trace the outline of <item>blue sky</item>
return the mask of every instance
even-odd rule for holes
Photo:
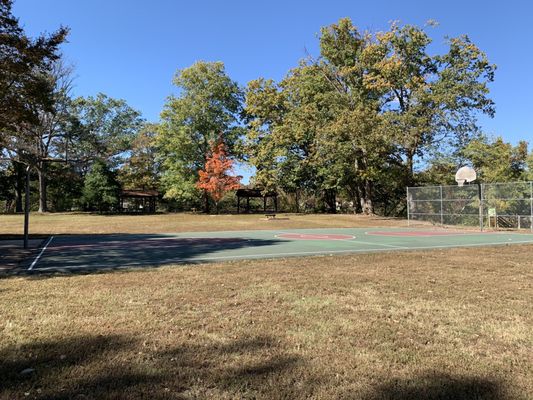
[[[15,0],[14,12],[30,34],[52,31],[62,24],[71,28],[69,43],[62,46],[65,57],[76,66],[76,95],[92,95],[103,92],[113,97],[125,99],[130,105],[141,111],[147,120],[156,121],[167,96],[175,91],[170,81],[177,69],[186,67],[198,60],[223,61],[230,76],[244,86],[248,81],[261,76],[278,80],[308,52],[317,55],[317,34],[321,26],[333,23],[342,17],[350,17],[360,29],[385,30],[391,20],[420,25],[431,19],[439,21],[438,28],[429,28],[435,52],[444,51],[444,37],[468,34],[498,67],[495,81],[491,86],[491,95],[495,102],[497,111],[494,119],[482,118],[482,126],[488,134],[499,135],[514,143],[522,139],[533,141],[533,110],[531,103],[533,88],[533,22],[533,3],[528,1],[383,1],[262,1],[250,1],[94,0]]]

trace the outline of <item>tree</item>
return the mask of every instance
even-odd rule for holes
[[[68,33],[68,29],[63,27],[48,36],[42,35],[34,39],[27,36],[19,25],[19,21],[12,13],[13,0],[0,0],[0,139],[0,147],[13,144],[13,140],[9,140],[8,135],[15,135],[19,127],[23,124],[37,121],[37,116],[29,104],[40,103],[44,108],[51,105],[50,95],[52,90],[50,83],[46,78],[46,74],[38,73],[47,71],[52,63],[61,57],[58,52],[60,44],[64,42]]]
[[[53,109],[53,84],[50,80],[48,74],[53,64],[60,58],[59,47],[66,39],[68,32],[67,28],[61,27],[55,32],[47,36],[43,35],[33,38],[28,37],[20,26],[17,18],[12,15],[12,0],[0,0],[0,157],[12,159],[16,180],[16,211],[22,211],[21,193],[23,185],[24,168],[21,163],[28,165],[35,166],[35,159],[22,145],[25,140],[24,133],[25,127],[39,123],[39,112],[43,110],[50,113]]]
[[[100,212],[107,211],[118,205],[120,187],[115,175],[108,167],[105,162],[101,160],[97,160],[93,164],[90,171],[85,177],[83,191],[83,199],[85,204],[88,209],[95,209]]]
[[[276,142],[273,131],[281,124],[286,113],[286,96],[278,85],[272,80],[267,80],[260,78],[249,82],[246,91],[244,112],[247,128],[244,146],[248,162],[256,168],[256,173],[254,177],[254,183],[262,187],[266,191],[275,191],[280,184],[277,167],[279,147]]]
[[[0,202],[5,202],[4,212],[8,212],[13,209],[15,197],[12,189],[15,184],[15,176],[13,173],[11,165],[0,163]]]
[[[321,59],[304,61],[277,85],[270,81],[259,80],[249,83],[246,102],[249,125],[248,143],[252,150],[251,162],[255,163],[258,171],[258,181],[263,181],[268,185],[296,191],[303,189],[309,192],[320,191],[330,211],[335,211],[335,197],[337,192],[349,188],[353,199],[367,213],[373,213],[372,194],[377,172],[385,170],[383,166],[391,151],[390,139],[384,134],[377,100],[378,94],[363,85],[362,73],[366,70],[362,54],[369,45],[368,38],[361,36],[348,20],[341,20],[340,24],[323,29],[320,40]],[[270,183],[261,176],[270,177]]]
[[[163,172],[162,177],[162,184],[165,190],[165,197],[181,201],[196,201],[200,194],[196,185],[199,171],[204,167],[211,143],[220,136],[226,145],[229,154],[235,155],[237,142],[242,133],[242,129],[239,125],[242,99],[242,93],[238,85],[227,76],[222,62],[198,62],[190,67],[177,72],[173,82],[180,90],[180,95],[176,97],[172,96],[168,99],[163,111],[157,137],[157,145],[161,156]],[[205,211],[208,212],[209,204],[207,191],[203,191]]]
[[[452,157],[448,157],[440,154],[438,157],[433,158],[428,162],[428,166],[415,174],[415,180],[421,184],[426,185],[456,185],[455,174],[460,167],[468,163],[467,159],[461,158],[460,162],[458,158]]]
[[[246,98],[246,111],[249,130],[246,139],[246,147],[250,162],[256,167],[256,183],[266,192],[280,189],[295,196],[295,208],[299,210],[300,194],[321,191],[322,187],[314,157],[317,131],[328,121],[320,115],[321,103],[320,97],[324,97],[324,82],[321,75],[314,73],[313,67],[303,66],[296,68],[278,85],[271,81],[260,79],[249,83]]]
[[[128,105],[125,100],[112,98],[100,92],[97,96],[80,97],[72,101],[70,136],[68,143],[70,146],[68,150],[69,157],[82,163],[88,168],[93,160],[100,159],[115,167],[122,163],[126,151],[130,149],[132,142],[143,125],[143,121],[140,113]]]
[[[485,183],[498,182],[511,182],[527,178],[528,143],[524,141],[520,141],[516,146],[505,142],[500,136],[492,140],[485,135],[480,138],[472,141],[462,152],[464,156],[477,172],[480,180]]]
[[[527,141],[521,141],[515,146],[504,141],[502,137],[491,138],[481,133],[477,138],[470,141],[464,148],[458,149],[453,156],[443,155],[429,160],[428,167],[421,171],[417,178],[419,182],[428,184],[455,184],[454,176],[457,170],[464,165],[470,165],[476,170],[479,182],[488,183],[510,182],[529,179],[533,158],[528,152],[528,145]]]
[[[314,63],[326,78],[334,100],[330,112],[334,117],[321,135],[322,156],[329,156],[332,174],[329,178],[337,176],[336,187],[344,189],[358,206],[359,210],[366,214],[374,214],[376,185],[383,180],[389,170],[397,164],[399,159],[395,154],[395,137],[385,127],[385,119],[381,108],[383,92],[380,88],[367,85],[367,79],[374,63],[379,59],[380,55],[375,52],[372,35],[360,33],[349,19],[341,19],[338,23],[321,29],[320,42],[321,57]],[[393,185],[389,182],[389,190],[393,189]]]
[[[130,188],[155,189],[159,186],[160,172],[160,163],[157,157],[157,153],[155,145],[155,139],[158,127],[157,125],[148,123],[143,126],[132,141],[129,157],[125,161],[124,165],[119,169],[119,179],[125,188]]]
[[[251,151],[250,162],[257,168],[257,180],[271,186],[283,186],[284,180],[294,187],[307,187],[323,191],[331,204],[335,192],[345,191],[365,213],[374,213],[376,197],[386,202],[382,208],[392,209],[399,201],[387,199],[386,191],[402,197],[404,185],[414,183],[415,161],[436,152],[452,152],[465,146],[478,135],[477,116],[480,112],[493,116],[494,104],[488,97],[488,84],[493,80],[495,66],[489,63],[486,56],[465,36],[449,39],[449,51],[442,55],[431,56],[427,50],[431,41],[425,30],[409,25],[400,27],[393,24],[388,32],[362,33],[347,18],[320,30],[320,57],[303,61],[278,84],[260,79],[249,83],[246,100],[248,128],[247,143]]]
[[[71,102],[70,93],[72,85],[72,68],[64,65],[60,60],[50,66],[50,70],[46,72],[46,76],[52,88],[51,103],[48,108],[38,103],[28,103],[38,118],[33,122],[22,125],[19,129],[17,144],[17,154],[33,167],[37,172],[39,184],[39,212],[48,212],[47,197],[47,168],[50,161],[66,161],[63,152],[68,135],[68,122],[70,118],[70,106]]]
[[[49,164],[46,171],[47,175],[47,197],[50,209],[53,211],[69,211],[73,208],[78,208],[83,207],[83,198],[84,178],[76,164],[70,163],[59,163],[55,162]]]
[[[494,80],[495,65],[491,64],[486,56],[466,35],[448,39],[449,50],[446,54],[431,56],[428,50],[431,40],[424,30],[416,26],[408,25],[401,27],[394,23],[388,32],[376,34],[375,39],[364,56],[368,61],[368,72],[364,77],[365,87],[380,92],[381,111],[388,123],[387,129],[394,134],[402,154],[406,161],[407,177],[407,184],[413,184],[415,157],[425,155],[433,149],[447,147],[452,151],[465,145],[478,134],[477,116],[480,112],[492,117],[495,111],[493,102],[488,96],[489,91],[488,84]]]
[[[533,149],[529,154],[527,160],[527,168],[526,179],[530,181],[533,181]]]
[[[240,185],[241,176],[234,176],[229,174],[232,170],[233,161],[227,157],[226,148],[225,144],[220,139],[217,145],[213,143],[211,152],[207,157],[206,163],[204,169],[199,171],[199,179],[197,183],[197,187],[207,192],[215,203],[217,213],[218,213],[220,201],[228,191],[239,189]]]

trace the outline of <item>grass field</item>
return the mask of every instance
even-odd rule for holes
[[[358,215],[296,214],[277,214],[278,219],[268,221],[260,215],[212,215],[179,213],[173,214],[143,215],[104,215],[81,213],[58,213],[56,214],[31,214],[30,219],[30,232],[34,234],[88,234],[127,233],[174,233],[178,232],[255,230],[266,229],[350,227],[391,226],[406,226],[406,220],[388,218],[368,217]],[[0,235],[21,234],[23,229],[23,215],[0,215]]]
[[[526,399],[533,398],[533,245],[519,245],[493,248],[459,249],[233,262],[85,275],[57,276],[25,276],[0,279],[0,399],[241,399]],[[261,222],[258,217],[157,216],[145,219],[146,225],[138,226],[142,217],[75,216],[75,224],[65,214],[33,217],[33,230],[42,233],[74,233],[90,231],[153,229],[161,224],[159,231],[200,230],[261,228],[260,224],[297,223],[299,228],[335,225],[364,226],[401,223],[368,218],[319,216],[291,217],[289,221]],[[114,225],[101,222],[115,220]]]

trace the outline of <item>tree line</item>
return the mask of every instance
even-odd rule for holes
[[[255,172],[249,184],[266,192],[276,191],[284,197],[286,208],[295,211],[336,211],[341,203],[348,203],[352,211],[396,216],[404,211],[405,186],[452,183],[455,170],[466,163],[474,167],[485,182],[532,179],[533,156],[524,140],[516,145],[483,134],[478,122],[479,115],[493,116],[496,108],[488,90],[497,68],[467,36],[447,39],[445,53],[431,54],[431,38],[425,28],[394,23],[384,32],[361,32],[347,17],[320,30],[318,56],[308,55],[279,81],[258,77],[243,87],[229,77],[222,62],[199,62],[177,71],[173,81],[180,94],[168,97],[157,123],[149,123],[123,100],[103,95],[76,97],[72,95],[73,69],[63,62],[59,48],[69,34],[64,26],[52,34],[29,38],[11,13],[12,1],[0,0],[0,135],[0,197],[6,211],[20,211],[25,170],[29,167],[35,182],[35,207],[40,211],[81,209],[105,211],[116,207],[119,188],[157,189],[171,209],[218,206],[227,191],[238,187],[238,178],[230,172],[233,161],[252,166]]]

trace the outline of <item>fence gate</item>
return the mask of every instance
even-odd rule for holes
[[[407,187],[407,202],[408,224],[429,223],[442,225],[477,226],[481,228],[526,229],[533,231],[533,182],[474,184],[460,186],[435,186]]]

